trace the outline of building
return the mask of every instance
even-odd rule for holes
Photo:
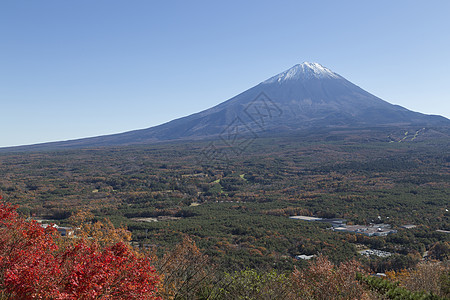
[[[368,256],[388,257],[392,255],[392,253],[385,251],[378,250],[372,249],[367,249],[369,250],[364,250],[357,252],[361,255]]]
[[[306,216],[292,216],[288,218],[292,219],[308,221],[320,221],[324,219],[321,218]]]
[[[49,225],[51,224],[40,224],[41,227],[46,228],[49,226],[51,226],[57,230],[61,235],[61,236],[65,236],[69,237],[70,236],[74,236],[74,232],[73,228],[69,227],[62,227],[55,224]]]
[[[308,216],[291,216],[290,219],[303,220],[303,221],[316,222],[329,223],[332,227],[333,231],[344,232],[349,232],[371,236],[386,236],[389,234],[398,232],[396,230],[391,229],[391,225],[387,224],[371,224],[367,226],[365,225],[346,225],[347,219],[329,218],[320,218]]]
[[[74,230],[70,227],[63,227],[57,226],[56,228],[61,235],[62,236],[73,236],[74,234]]]
[[[301,259],[304,260],[309,260],[317,256],[315,255],[296,255],[295,258],[299,260]]]
[[[346,226],[347,219],[341,219],[333,218],[331,219],[323,219],[318,222],[328,223],[333,227],[341,227]]]
[[[408,229],[416,228],[417,226],[418,225],[408,224],[406,225],[401,226],[401,228]]]
[[[368,236],[386,236],[389,234],[395,233],[398,231],[391,229],[391,228],[389,224],[372,224],[368,226],[362,225],[351,225],[339,227],[334,227],[333,230],[336,231],[345,232],[349,232],[358,234],[362,234]]]
[[[303,221],[316,222],[320,222],[327,223],[333,226],[334,227],[345,226],[347,220],[346,219],[326,218],[322,218],[307,216],[291,216],[290,219],[303,220]]]

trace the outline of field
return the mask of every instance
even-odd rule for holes
[[[397,130],[372,129],[338,132],[319,132],[313,135],[296,135],[262,138],[226,146],[218,142],[198,142],[76,150],[52,150],[37,152],[0,152],[0,193],[9,202],[20,205],[19,213],[67,226],[70,217],[80,211],[91,211],[97,221],[108,217],[116,226],[125,225],[132,233],[132,243],[137,246],[155,249],[160,254],[174,247],[187,234],[222,270],[238,270],[246,268],[292,270],[296,266],[302,267],[306,262],[294,259],[296,255],[324,254],[337,263],[356,257],[377,272],[412,266],[421,259],[425,251],[436,258],[446,254],[439,250],[450,238],[449,234],[438,230],[450,230],[450,164],[449,141],[430,130],[416,134],[419,129],[412,129],[409,135]],[[385,237],[372,237],[331,231],[328,224],[288,219],[293,215],[304,215],[330,218],[345,218],[351,224],[389,223],[399,232]],[[358,254],[358,250],[369,248],[391,252],[393,256],[386,258],[366,258]],[[417,228],[404,229],[399,226],[413,223]]]

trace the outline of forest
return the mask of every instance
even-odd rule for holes
[[[268,299],[323,299],[315,294],[313,280],[306,275],[329,270],[353,275],[348,280],[357,282],[361,295],[368,292],[382,295],[396,289],[400,293],[416,293],[410,282],[432,269],[441,275],[436,282],[439,286],[423,288],[435,295],[448,296],[448,259],[450,252],[449,220],[450,180],[450,141],[428,132],[417,138],[404,139],[402,132],[374,129],[368,131],[327,132],[313,136],[297,135],[264,137],[231,145],[213,141],[206,141],[87,149],[51,150],[36,152],[0,152],[0,193],[6,202],[17,206],[18,216],[26,220],[84,229],[76,236],[86,238],[94,236],[101,240],[110,235],[115,236],[114,241],[125,243],[130,250],[152,258],[157,272],[167,281],[175,270],[164,270],[162,261],[173,261],[185,257],[179,253],[197,253],[198,272],[206,275],[198,280],[203,289],[186,290],[187,284],[178,293],[168,289],[180,283],[159,283],[168,294],[158,294],[163,298],[203,298],[212,297],[230,299],[248,289],[238,285],[256,285],[268,295],[279,295]],[[398,232],[384,237],[332,231],[329,224],[289,219],[295,215],[346,219],[348,224],[387,223]],[[363,256],[358,252],[365,249],[375,249],[392,253],[390,257]],[[379,282],[368,274],[385,273],[392,279]],[[299,255],[316,255],[312,262],[295,258]],[[332,296],[328,299],[355,299],[361,296]],[[309,296],[299,296],[298,290],[307,291],[310,287]],[[268,291],[268,286],[277,286],[279,291]],[[216,282],[228,282],[227,289]],[[254,295],[244,299],[262,299]],[[279,296],[282,290],[290,294]],[[408,229],[403,225],[416,225]]]

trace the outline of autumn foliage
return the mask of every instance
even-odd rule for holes
[[[316,260],[310,263],[309,267],[303,270],[295,270],[292,275],[292,281],[297,299],[367,299],[367,296],[361,284],[356,279],[356,274],[362,271],[360,264],[355,261],[345,262],[338,266],[335,265],[323,256],[319,256]]]
[[[15,207],[0,202],[0,298],[23,299],[159,299],[156,295],[159,278],[151,264],[149,259],[137,256],[125,244],[120,242],[106,247],[94,242],[81,239],[74,243],[61,247],[65,243],[58,243],[58,234],[53,227],[42,228],[36,221],[27,221],[19,217]]]
[[[172,251],[165,253],[163,257],[159,259],[155,258],[155,265],[162,277],[162,286],[159,292],[163,299],[197,299],[202,292],[207,295],[212,292],[201,291],[211,289],[210,284],[214,277],[214,268],[211,264],[208,257],[202,253],[193,240],[185,236],[181,243],[176,246]],[[203,297],[208,299],[208,296]]]
[[[187,236],[172,251],[168,251],[159,257],[151,251],[146,255],[130,248],[126,242],[131,234],[124,228],[115,228],[109,221],[97,222],[88,212],[81,212],[73,216],[72,221],[77,229],[75,238],[63,238],[51,225],[44,229],[36,221],[27,221],[19,216],[14,206],[0,202],[0,299],[190,299],[255,299],[322,299],[326,300],[353,299],[447,299],[450,294],[450,268],[448,262],[422,262],[414,269],[387,272],[387,278],[383,279],[369,275],[357,261],[349,261],[335,264],[325,256],[319,255],[304,268],[282,273],[272,270],[247,269],[224,274],[217,270],[216,266],[196,245],[195,241]]]

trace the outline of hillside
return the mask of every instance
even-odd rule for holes
[[[396,126],[403,129],[408,126],[423,127],[441,127],[450,128],[450,120],[440,116],[427,115],[411,111],[403,107],[391,104],[367,92],[339,75],[317,63],[304,62],[270,78],[232,98],[216,106],[201,112],[168,122],[154,127],[117,134],[83,139],[4,149],[2,151],[15,150],[63,149],[160,143],[170,141],[183,141],[213,139],[225,139],[232,131],[234,135],[260,137],[273,133],[279,134],[306,133],[322,128],[342,128],[387,127]]]

